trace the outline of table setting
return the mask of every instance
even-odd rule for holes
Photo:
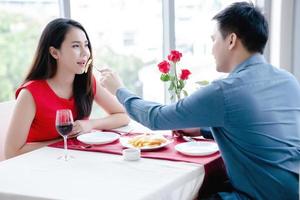
[[[201,138],[192,138],[192,141],[187,141],[186,137],[174,137],[170,134],[165,134],[158,131],[154,133],[143,131],[133,132],[135,131],[109,130],[94,130],[89,133],[83,134],[73,138],[69,138],[67,143],[69,149],[76,150],[98,152],[122,155],[124,149],[131,148],[135,148],[141,150],[141,158],[149,158],[189,162],[201,164],[206,164],[220,157],[217,144],[213,140],[209,140]],[[50,147],[63,148],[64,146],[62,141],[49,145]],[[137,146],[134,146],[135,142]]]
[[[64,140],[0,163],[0,199],[8,198],[12,200],[25,199],[63,199],[67,200],[94,199],[121,199],[144,200],[152,199],[165,200],[195,199],[198,195],[200,189],[207,187],[206,180],[210,180],[210,175],[221,160],[219,152],[215,150],[205,155],[186,155],[176,150],[176,146],[195,143],[214,143],[213,141],[195,137],[190,143],[187,138],[173,137],[170,131],[152,131],[138,124],[132,125],[112,130],[94,130],[89,133],[83,134],[76,137],[67,139],[68,152],[70,159],[57,159],[61,155],[65,155]],[[127,146],[130,139],[134,139],[130,145],[147,144],[149,139],[164,139],[155,147],[134,148],[131,146]],[[72,193],[64,188],[72,188]],[[146,135],[146,137],[137,137]]]

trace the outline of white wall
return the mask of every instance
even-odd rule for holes
[[[269,62],[275,66],[285,69],[290,72],[294,74],[300,83],[300,0],[262,0],[265,4],[270,7],[271,13],[269,20],[270,30],[270,39],[269,58]]]
[[[298,79],[300,82],[300,2],[299,0],[295,0],[294,11],[294,27],[293,42],[294,46],[293,51],[293,71],[295,75]]]

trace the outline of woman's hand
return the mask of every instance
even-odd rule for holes
[[[69,138],[74,137],[81,133],[86,133],[91,131],[92,130],[92,126],[90,120],[76,120],[73,125],[73,127],[72,132],[67,136],[69,137],[71,137]]]
[[[119,76],[114,72],[110,69],[106,69],[108,68],[99,70],[99,72],[101,72],[100,84],[108,90],[111,94],[116,95],[116,91],[120,88],[123,87],[123,84]]]

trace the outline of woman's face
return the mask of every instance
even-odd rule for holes
[[[62,43],[61,47],[58,51],[57,66],[59,70],[66,71],[75,74],[81,74],[84,72],[85,66],[90,56],[90,51],[88,45],[88,41],[85,34],[81,29],[74,27],[67,32],[67,33],[63,42]]]

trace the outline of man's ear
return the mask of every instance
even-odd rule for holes
[[[232,50],[237,44],[237,35],[234,33],[232,33],[228,35],[228,41],[229,45],[228,46],[228,50]]]
[[[59,58],[58,51],[57,49],[52,46],[50,47],[49,48],[49,52],[52,56],[53,58],[57,60]]]

